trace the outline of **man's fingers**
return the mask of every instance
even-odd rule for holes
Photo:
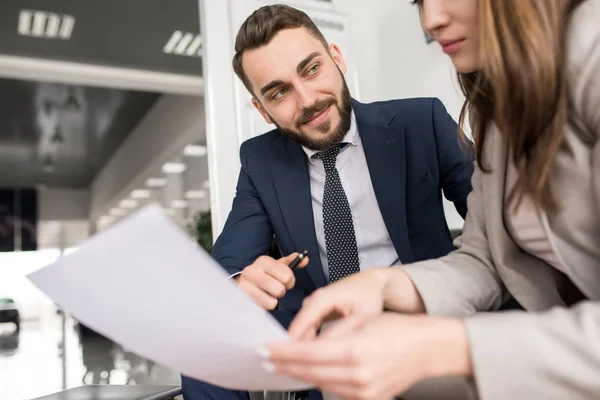
[[[276,277],[272,271],[275,267],[270,266],[268,271],[260,269],[252,269],[245,272],[244,278],[250,281],[257,287],[271,296],[279,299],[285,295],[286,291],[285,285]]]
[[[307,266],[309,262],[309,257],[307,256],[305,256],[302,261],[298,264],[297,268],[303,268]]]
[[[271,310],[275,309],[278,303],[278,299],[271,296],[267,293],[255,286],[252,282],[242,279],[241,279],[238,285],[241,289],[259,305],[263,308],[267,310]]]
[[[281,257],[278,261],[283,263],[286,265],[288,265],[300,254],[296,252],[293,253],[287,256]]]
[[[292,289],[295,285],[295,276],[292,270],[285,264],[281,262],[274,262],[274,263],[264,268],[264,272],[275,279],[279,282],[288,290]]]
[[[277,261],[281,262],[287,266],[288,266],[298,257],[299,253],[296,252],[281,258]],[[309,261],[309,257],[305,256],[302,260],[297,266],[296,268],[303,268],[307,265]]]

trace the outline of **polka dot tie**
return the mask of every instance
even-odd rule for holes
[[[323,201],[323,215],[326,247],[329,270],[329,277],[331,283],[360,271],[359,258],[352,216],[348,200],[344,191],[336,166],[336,159],[340,151],[340,147],[335,147],[323,152],[317,153],[313,157],[322,160],[326,174]]]

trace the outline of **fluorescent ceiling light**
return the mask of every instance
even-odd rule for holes
[[[183,35],[183,36],[174,48],[173,53],[180,55],[184,53],[189,45],[190,45],[194,38],[194,35],[188,32]]]
[[[207,153],[207,147],[202,145],[197,145],[193,144],[185,147],[183,153],[186,156],[202,157],[206,155]]]
[[[174,210],[170,208],[165,208],[167,209],[164,209],[165,214],[171,216],[172,216],[176,213],[175,212]]]
[[[188,202],[184,200],[174,200],[172,201],[171,202],[171,207],[174,209],[183,209],[187,207],[188,206]]]
[[[203,199],[207,197],[207,194],[205,190],[190,190],[185,193],[185,198],[189,200],[199,199]]]
[[[60,17],[59,17],[55,14],[49,14],[47,19],[46,28],[46,35],[53,38],[57,37],[60,28],[61,22]],[[37,17],[38,13],[36,13]]]
[[[62,22],[59,32],[59,37],[60,37],[64,39],[68,39],[71,37],[72,33],[75,23],[75,19],[72,17],[68,15],[63,15]]]
[[[210,189],[211,185],[210,180],[208,180],[204,182],[202,186],[204,187],[202,188],[209,189]]]
[[[186,166],[184,163],[174,162],[168,162],[170,163],[165,163],[162,168],[162,172],[166,174],[176,174],[184,172],[186,170]]]
[[[114,208],[110,210],[110,215],[115,216],[123,216],[126,214],[125,210],[118,208]]]
[[[136,189],[131,192],[131,198],[134,199],[146,199],[151,197],[151,191],[146,189]]]
[[[131,199],[124,199],[119,202],[119,207],[124,208],[133,208],[137,207],[137,203],[138,204],[137,200]]]
[[[46,23],[47,17],[47,13],[39,12],[41,11],[36,11],[33,15],[33,25],[31,29],[31,35],[33,36],[40,37],[44,35],[44,30]]]
[[[31,24],[32,20],[32,15],[31,11],[25,10],[21,10],[20,14],[19,12],[18,32],[20,35],[24,35],[28,36],[31,34],[30,31]]]
[[[148,187],[155,188],[162,187],[166,186],[167,182],[166,178],[160,177],[155,177],[147,179],[146,184]]]
[[[190,56],[199,55],[199,50],[201,50],[202,43],[202,39],[200,35],[196,35],[194,39],[185,50],[185,55]]]
[[[103,216],[102,216],[98,219],[98,223],[101,224],[105,224],[110,223],[115,219],[111,216],[107,215]]]
[[[163,52],[168,54],[172,53],[175,47],[179,42],[183,36],[183,32],[177,30],[175,31],[174,31],[169,40],[166,44],[163,49]]]
[[[202,49],[202,37],[198,34],[176,30],[173,33],[163,48],[163,52],[167,54],[183,55],[188,56],[200,56]]]
[[[60,39],[67,40],[71,38],[75,22],[74,17],[68,15],[36,10],[20,10],[17,29],[19,35],[26,36],[49,39]]]

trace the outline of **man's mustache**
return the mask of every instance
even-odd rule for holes
[[[304,124],[310,121],[314,116],[316,114],[322,111],[332,105],[338,104],[337,103],[336,99],[332,97],[326,100],[317,101],[313,106],[304,110],[301,116],[297,119],[296,123],[296,127],[299,128]]]

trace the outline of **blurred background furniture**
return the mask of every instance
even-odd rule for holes
[[[75,388],[49,395],[37,398],[31,400],[126,400],[172,400],[181,394],[181,388],[177,386],[129,385],[89,385]]]

